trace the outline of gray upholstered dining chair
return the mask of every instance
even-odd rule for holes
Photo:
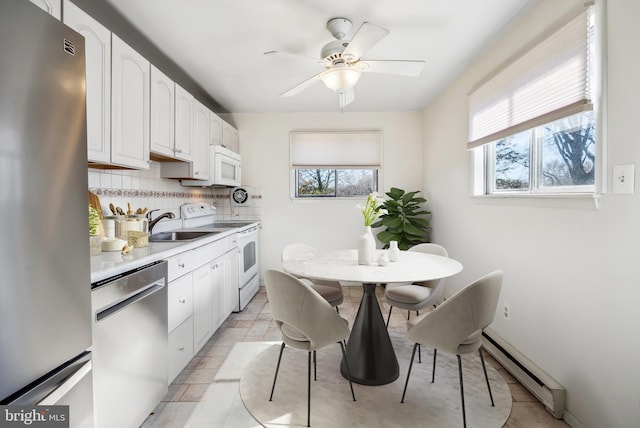
[[[339,312],[338,306],[342,303],[344,298],[341,283],[334,281],[314,280],[314,281],[304,278],[298,278],[303,282],[310,286],[334,307]],[[281,257],[283,261],[290,260],[302,260],[314,257],[317,252],[315,248],[305,244],[290,244],[285,247],[282,252]]]
[[[458,292],[430,312],[407,321],[408,330],[407,337],[415,342],[401,401],[404,402],[407,387],[416,350],[420,344],[434,347],[432,382],[435,382],[435,373],[437,350],[457,355],[461,396],[463,424],[466,428],[466,419],[461,354],[472,353],[478,349],[492,406],[494,402],[481,348],[482,331],[491,324],[494,318],[501,289],[503,273],[500,269],[481,278]]]
[[[276,270],[268,270],[265,275],[266,291],[273,319],[281,331],[283,341],[280,350],[269,401],[272,401],[282,355],[286,344],[290,347],[308,352],[307,419],[307,426],[310,426],[311,392],[311,365],[312,351],[314,355],[314,373],[315,371],[315,351],[333,343],[339,343],[345,363],[347,361],[343,342],[350,334],[348,322],[332,309],[331,305],[311,287],[307,284],[292,276]],[[352,384],[348,363],[346,367],[353,400],[356,400]]]
[[[409,319],[411,310],[419,314],[419,310],[428,307],[435,305],[442,299],[445,287],[445,278],[440,279],[409,284],[387,284],[385,288],[385,299],[389,307],[389,311],[387,321],[387,328],[389,323],[393,307],[396,307],[407,310],[407,319]],[[448,257],[448,254],[445,248],[437,244],[431,243],[423,243],[410,248],[409,251],[413,251],[433,254],[441,256]]]

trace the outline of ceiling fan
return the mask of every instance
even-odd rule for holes
[[[303,91],[319,80],[339,95],[339,101],[341,109],[354,101],[355,97],[353,88],[363,72],[382,73],[409,76],[419,76],[426,62],[419,60],[368,60],[362,59],[362,55],[390,33],[387,29],[368,22],[363,23],[350,41],[345,39],[352,29],[352,22],[345,18],[332,18],[327,23],[327,28],[336,40],[331,41],[322,47],[320,55],[320,63],[326,69],[282,93],[281,96],[288,97],[296,95]],[[283,54],[277,51],[268,51],[264,55]]]

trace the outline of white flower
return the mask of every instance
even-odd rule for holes
[[[357,206],[363,213],[365,222],[365,226],[370,226],[379,216],[387,213],[387,211],[381,208],[382,201],[377,192],[373,192],[368,195],[365,204],[358,204]]]

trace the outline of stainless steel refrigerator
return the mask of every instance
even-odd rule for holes
[[[92,426],[90,263],[89,259],[86,138],[84,38],[26,0],[1,0],[0,5],[0,405],[69,405],[71,427]]]

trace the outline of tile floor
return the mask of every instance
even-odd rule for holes
[[[168,394],[140,428],[251,428],[260,426],[246,411],[238,394],[239,386],[238,376],[219,375],[223,372],[232,373],[227,366],[220,370],[228,354],[237,342],[250,342],[279,341],[280,332],[272,321],[266,291],[262,288],[243,312],[232,314],[198,353],[169,387]],[[492,358],[487,355],[487,362],[493,365],[505,379],[511,391],[513,402],[511,414],[505,426],[509,428],[544,428],[569,427],[565,422],[554,419],[537,400]],[[345,297],[339,313],[352,322],[355,316],[362,294],[361,286],[343,287]],[[406,311],[394,310],[390,323],[389,329],[405,331]],[[377,291],[381,308],[386,319],[388,308],[382,295],[383,290],[379,287]],[[214,402],[215,406],[208,405],[205,410],[199,403],[205,401],[209,403]]]

